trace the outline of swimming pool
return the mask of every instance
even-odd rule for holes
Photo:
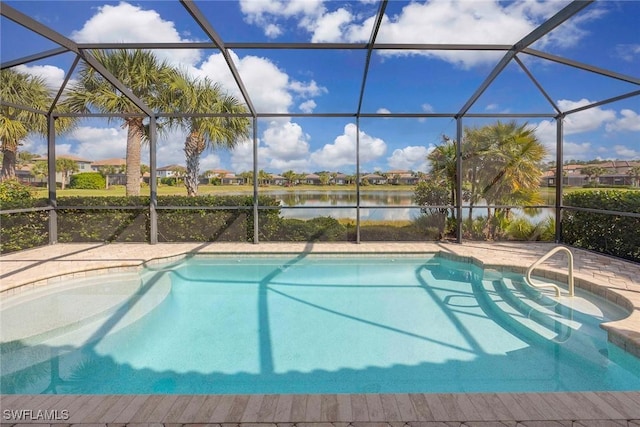
[[[600,323],[627,317],[626,311],[599,298],[580,292],[578,298],[556,299],[525,286],[521,275],[481,269],[470,263],[422,255],[303,255],[194,257],[148,268],[139,275],[124,275],[115,278],[85,279],[39,293],[25,294],[2,305],[2,393],[96,393],[123,394],[172,393],[178,394],[231,393],[502,392],[531,391],[640,390],[640,362],[609,343]]]

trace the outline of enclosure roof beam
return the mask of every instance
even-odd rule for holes
[[[5,69],[20,65],[26,64],[32,62],[58,55],[64,53],[69,52],[69,49],[64,47],[60,47],[38,53],[28,56],[9,61],[4,62],[0,65],[0,69]]]
[[[544,89],[542,86],[525,65],[519,58],[517,55],[513,58],[521,68],[542,94],[556,111],[559,115],[562,112],[553,100]]]
[[[458,114],[459,117],[464,116],[497,77],[506,67],[516,54],[529,46],[541,38],[592,3],[595,0],[575,0],[536,28],[513,46],[503,57],[476,91],[460,110]]]
[[[101,64],[92,56],[87,54],[81,50],[75,42],[30,17],[3,3],[2,8],[0,8],[0,14],[22,26],[46,38],[75,53],[81,57],[107,80],[119,90],[139,108],[149,116],[153,114],[152,110],[141,100],[137,97],[125,86],[117,79]]]
[[[256,116],[256,111],[237,69],[231,58],[227,49],[223,41],[210,23],[193,1],[189,0],[180,0],[180,2],[185,8],[200,27],[215,44],[220,49],[222,54],[245,101],[249,109],[253,116]]]
[[[357,116],[360,115],[366,84],[369,69],[373,46],[375,42],[384,14],[387,4],[387,0],[383,0],[380,4],[376,18],[369,41],[367,45],[367,51],[359,97],[357,111]]]
[[[616,79],[635,84],[640,86],[640,78],[625,75],[601,68],[579,62],[529,48],[523,50],[524,53],[541,58],[591,72]]]
[[[625,99],[637,96],[640,96],[640,90],[629,92],[629,93],[606,99],[596,102],[583,106],[570,110],[568,110],[562,113],[563,115],[567,115],[576,113],[581,111],[615,102]]]

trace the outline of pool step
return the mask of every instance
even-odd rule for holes
[[[565,300],[570,303],[571,299],[561,300],[548,296],[546,292],[535,289],[531,290],[526,284],[515,278],[506,276],[499,278],[491,277],[476,284],[480,288],[477,297],[484,309],[489,310],[503,326],[524,340],[551,349],[558,351],[584,362],[599,364],[606,363],[606,357],[589,334],[584,331],[588,326],[584,324],[585,315],[576,311],[564,304]],[[582,333],[573,333],[579,329]]]

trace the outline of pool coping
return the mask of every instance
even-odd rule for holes
[[[472,264],[485,269],[514,272],[524,274],[528,266],[549,250],[559,245],[548,243],[520,243],[502,242],[496,243],[470,242],[462,243],[421,243],[263,243],[258,245],[227,243],[183,244],[59,244],[0,256],[1,273],[0,300],[32,289],[59,283],[70,278],[74,279],[116,273],[141,271],[144,267],[180,260],[192,255],[205,256],[228,255],[341,254],[368,255],[397,254],[436,254],[440,257]],[[575,248],[569,248],[574,256],[574,274],[575,286],[598,295],[628,310],[630,314],[624,319],[601,325],[607,331],[609,342],[640,358],[640,265],[619,259]],[[561,257],[554,257],[535,270],[535,275],[559,282],[567,282],[566,264],[562,265]]]

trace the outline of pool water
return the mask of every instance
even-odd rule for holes
[[[435,256],[343,256],[293,255],[281,256],[194,258],[145,270],[137,292],[115,310],[57,334],[47,333],[39,343],[32,337],[25,348],[19,340],[3,344],[3,358],[27,351],[34,363],[22,369],[2,370],[3,393],[158,393],[182,394],[225,393],[511,392],[640,390],[640,361],[607,342],[606,334],[599,323],[626,317],[629,313],[601,299],[580,292],[577,298],[556,298],[525,286],[520,275],[482,270],[469,263],[454,262]],[[151,304],[147,301],[161,285],[167,292],[156,293]],[[137,305],[148,307],[132,317]],[[65,295],[66,302],[73,304],[73,296]]]

